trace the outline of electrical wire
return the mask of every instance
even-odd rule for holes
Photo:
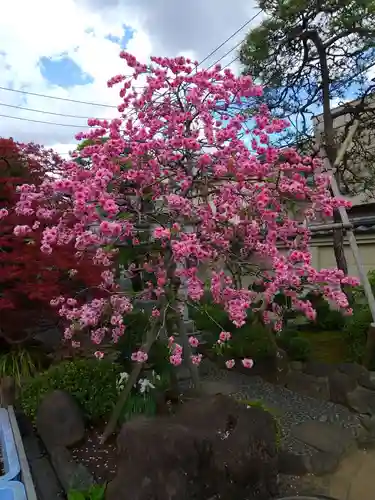
[[[207,68],[208,70],[215,66],[231,53],[235,50],[241,45],[242,45],[243,41],[242,41],[238,43],[234,46],[234,47],[224,54],[222,57],[212,64]],[[238,55],[235,59],[235,60],[239,58],[239,56]],[[231,62],[230,64],[232,64]],[[224,69],[223,67],[222,69]]]
[[[9,107],[9,108],[18,109],[29,111],[37,113],[47,114],[55,116],[67,117],[70,118],[83,119],[87,120],[94,117],[92,117],[79,115],[73,115],[60,113],[52,112],[44,110],[37,109],[25,107],[17,105],[13,105],[4,103],[0,103],[0,106]],[[109,118],[100,118],[103,119],[111,119]]]
[[[0,86],[0,90],[3,90],[18,93],[35,96],[46,98],[63,101],[88,105],[108,108],[117,109],[117,106],[100,103],[96,103],[71,99],[48,95],[25,91],[24,90],[14,89],[9,88]]]
[[[85,127],[83,125],[71,124],[66,124],[60,123],[50,122],[39,120],[32,119],[21,117],[12,116],[8,115],[0,114],[0,117],[14,119],[24,121],[36,123],[46,124],[48,125],[63,126],[73,128],[77,128],[81,129]]]
[[[250,20],[249,20],[245,23],[236,31],[229,37],[211,52],[202,60],[198,63],[198,66],[200,66],[221,48],[229,41],[247,26],[261,14],[262,10],[261,8]],[[217,64],[216,62],[214,65]]]
[[[24,94],[25,95],[29,95],[68,102],[88,105],[109,108],[113,109],[117,109],[118,106],[101,103],[85,101],[78,100],[54,96],[32,92],[27,91],[18,89],[14,89],[0,86],[0,90]],[[243,29],[247,26],[255,19],[261,14],[262,10],[259,10],[254,16],[245,23],[224,41],[219,45],[197,64],[200,66],[221,48],[230,40]],[[234,50],[237,46],[234,48],[226,54],[227,55]],[[60,115],[65,116],[74,117],[73,115]],[[213,64],[217,64],[218,61]]]
[[[108,104],[83,101],[37,93],[23,90],[9,88],[0,86],[0,90],[40,97],[67,102],[82,104],[113,109],[117,109],[117,106]],[[33,108],[29,108],[17,105],[13,105],[5,103],[0,103],[1,106],[28,111],[32,112],[77,119],[83,119],[87,120],[91,118],[87,116],[73,115],[47,111]],[[262,10],[259,10],[256,14],[233,33],[198,63],[197,67],[202,65],[206,61],[236,35],[253,21],[261,14]],[[69,127],[82,129],[83,125],[58,123],[21,117],[12,116],[4,114],[0,114],[0,117],[35,123],[39,123],[48,125]],[[221,61],[243,43],[241,41],[206,69],[210,69]],[[223,68],[224,69],[232,64],[232,63],[239,58],[237,57]],[[110,120],[110,118],[99,118],[102,119],[106,119]]]

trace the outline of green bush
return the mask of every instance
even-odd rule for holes
[[[357,305],[362,304],[367,304],[367,301],[363,286],[359,285],[359,286],[353,288],[353,295],[355,302]],[[375,294],[375,270],[372,270],[368,272],[367,276],[371,287],[374,294]]]
[[[241,358],[248,357],[257,360],[268,358],[274,356],[276,353],[276,346],[269,336],[274,334],[267,331],[267,327],[259,323],[252,323],[248,322],[242,327],[238,329],[232,329],[232,340],[230,343],[230,349],[231,355],[236,358]]]
[[[234,327],[227,314],[219,305],[211,303],[204,303],[199,306],[189,308],[189,316],[195,323],[197,330],[212,333],[218,335],[222,330],[227,331],[231,331]]]
[[[228,356],[238,358],[249,357],[256,360],[268,358],[275,355],[276,351],[275,343],[271,340],[269,331],[263,324],[254,321],[250,311],[248,313],[247,323],[240,328],[236,328],[229,318],[226,312],[218,305],[211,303],[207,297],[203,304],[197,307],[190,307],[189,311],[190,317],[194,321],[197,330],[205,332],[205,338],[211,346],[216,342],[221,331],[229,331],[232,335],[232,339],[225,350]]]
[[[312,302],[313,306],[316,311],[317,315],[315,320],[313,324],[317,329],[326,331],[329,330],[339,330],[343,328],[345,324],[345,316],[341,312],[332,309],[327,301],[320,296],[309,294],[306,298]]]
[[[310,358],[311,354],[311,346],[308,340],[304,338],[300,337],[294,337],[290,339],[289,344],[286,351],[290,359],[294,361],[298,361],[305,362]]]
[[[306,361],[310,358],[311,354],[311,346],[308,340],[304,338],[299,336],[298,330],[290,329],[285,329],[277,340],[279,346],[286,351],[290,359],[294,361]]]
[[[64,390],[71,394],[77,401],[83,409],[85,417],[90,421],[95,421],[103,419],[109,414],[117,400],[116,381],[122,368],[111,361],[91,359],[82,359],[74,361],[70,361],[51,366],[48,370],[28,380],[23,386],[21,392],[21,403],[23,410],[31,419],[35,419],[37,409],[44,395],[52,390]]]
[[[353,315],[347,318],[346,323],[343,329],[343,337],[347,345],[348,361],[355,362],[361,362],[364,354],[366,344],[367,334],[372,318],[371,312],[368,305],[364,305],[354,306]]]
[[[67,496],[67,500],[104,500],[105,498],[106,484],[100,485],[94,484],[87,490],[83,491],[77,490],[73,490],[69,491]]]
[[[292,339],[298,337],[299,333],[298,330],[291,328],[286,328],[280,332],[277,337],[277,343],[282,349],[287,350]]]

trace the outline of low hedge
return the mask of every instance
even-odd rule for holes
[[[48,370],[37,375],[24,383],[21,390],[20,400],[23,411],[34,421],[37,409],[44,395],[54,390],[64,390],[73,396],[81,406],[87,421],[97,421],[103,419],[110,413],[118,397],[116,386],[116,381],[122,370],[121,366],[115,364],[111,361],[101,360],[90,358],[64,362],[51,366]]]

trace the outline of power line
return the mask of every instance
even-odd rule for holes
[[[228,64],[223,67],[222,70],[224,70],[232,64],[239,59],[239,56],[236,56],[235,58],[231,60]]]
[[[231,53],[239,47],[243,42],[241,41],[238,43],[231,49],[227,52],[220,58],[215,62],[212,64],[207,68],[208,70],[215,66]],[[238,55],[235,59],[235,60],[239,58]]]
[[[44,121],[40,120],[30,119],[22,117],[11,116],[9,115],[0,114],[0,117],[14,119],[24,121],[36,123],[46,124],[48,125],[63,126],[73,128],[77,128],[81,129],[85,127],[83,125],[71,124],[67,124],[51,122]]]
[[[70,118],[83,119],[87,120],[93,118],[93,117],[78,115],[74,115],[59,113],[42,110],[15,105],[8,104],[4,103],[0,103],[0,106],[2,106],[11,108],[24,110],[39,113],[52,115],[57,116],[67,117]],[[105,119],[109,120],[111,118],[98,118],[101,119]]]
[[[209,70],[220,62],[226,57],[240,46],[243,42],[243,40],[239,42],[221,57],[213,63],[207,68]],[[228,41],[232,38],[242,29],[249,24],[255,19],[262,13],[262,10],[259,10],[257,14],[253,16],[250,20],[245,23],[239,30],[226,40],[227,41]],[[224,69],[229,66],[238,59],[239,59],[239,56],[236,56],[232,61],[223,68],[221,69]],[[218,47],[219,49],[223,45],[225,44],[223,43],[222,45]]]
[[[229,41],[235,36],[243,29],[247,26],[255,19],[261,14],[262,10],[263,9],[259,10],[257,14],[256,14],[249,20],[245,23],[236,31],[229,37],[206,56],[203,60],[198,63],[198,67],[202,64],[221,48]],[[217,64],[216,62],[214,65]]]
[[[108,108],[117,109],[117,106],[100,103],[97,103],[66,98],[31,92],[15,89],[0,86],[0,90],[3,90],[28,95],[81,104]],[[0,103],[1,106],[33,112],[78,119],[90,119],[90,117],[53,112],[3,103]],[[252,18],[245,23],[212,51],[202,60],[198,63],[197,67],[201,65],[235,36],[261,14],[262,10],[259,10]],[[36,123],[74,128],[82,128],[84,125],[68,124],[58,123],[13,116],[2,114],[0,114],[0,117],[7,118]],[[210,66],[209,69],[216,65],[228,55],[241,45],[242,41],[241,41]],[[233,62],[239,58],[237,57],[223,68],[224,69],[233,63]],[[102,119],[111,119],[109,118],[99,118]]]
[[[117,109],[117,106],[108,104],[91,102],[72,99],[54,96],[43,94],[5,87],[0,86],[0,90],[12,92],[39,97],[62,101],[88,105],[93,106],[109,108],[113,109]],[[242,30],[261,14],[262,10],[259,10],[252,18],[245,23],[224,41],[219,45],[197,64],[200,66],[215,53]],[[58,116],[65,116],[76,117],[71,115],[62,115],[55,114]],[[236,47],[229,51],[226,55],[235,49]]]
[[[8,88],[6,87],[1,87],[0,85],[0,90],[2,90],[19,93],[29,95],[52,99],[57,100],[88,105],[108,108],[117,109],[117,106],[100,103],[96,103],[65,98],[54,96],[43,94],[35,93],[21,90]]]

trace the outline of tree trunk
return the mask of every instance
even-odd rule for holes
[[[313,42],[317,50],[319,57],[321,78],[322,80],[323,107],[324,139],[324,146],[329,162],[333,166],[335,162],[337,151],[334,129],[334,124],[331,111],[330,98],[330,77],[326,51],[324,46],[317,32],[313,31],[307,33],[307,37]],[[349,274],[344,248],[344,234],[342,229],[335,229],[333,232],[333,245],[335,257],[338,269],[342,270],[345,275]],[[334,222],[342,222],[340,214],[337,209],[334,212]],[[340,185],[340,180],[338,172],[334,172],[339,187]]]

